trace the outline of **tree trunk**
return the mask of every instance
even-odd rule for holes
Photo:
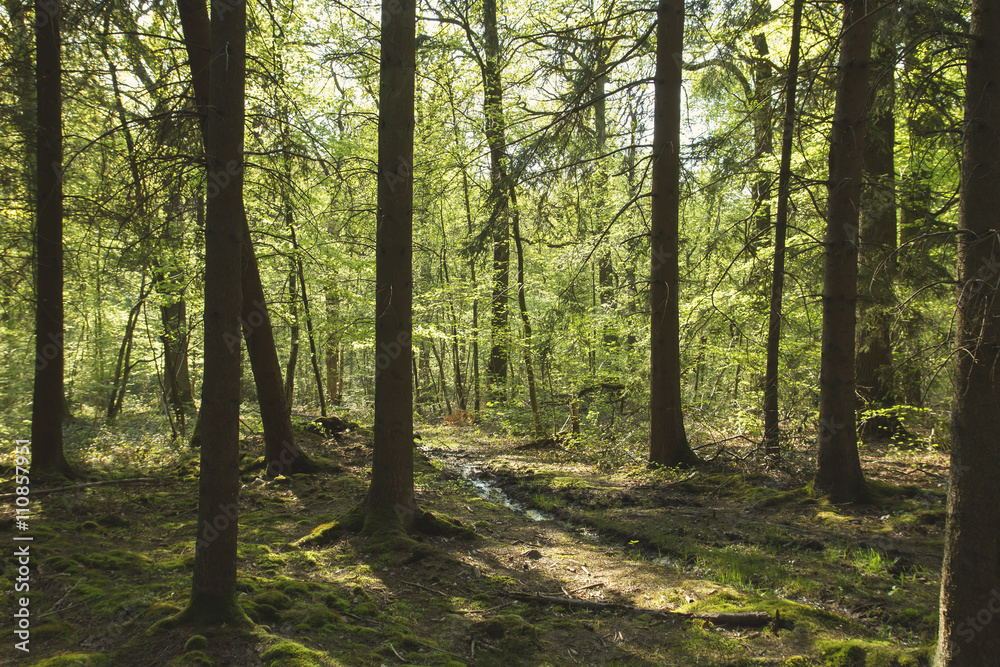
[[[300,342],[299,343],[300,330],[298,319],[298,296],[296,284],[297,280],[297,272],[294,259],[290,262],[291,268],[289,272],[289,290],[291,325],[290,336],[290,351],[286,366],[285,379],[285,401],[290,410],[293,405],[294,385]]]
[[[895,146],[894,79],[896,60],[895,37],[896,9],[885,9],[876,26],[877,38],[875,84],[869,98],[869,114],[865,153],[865,189],[863,193],[859,254],[858,283],[858,320],[855,368],[857,392],[867,409],[887,408],[893,406],[893,361],[891,331],[895,302],[893,288],[896,264],[897,230],[894,150]],[[880,415],[861,422],[861,437],[891,435],[899,426],[897,419],[890,415]]]
[[[772,69],[769,59],[769,49],[766,33],[761,32],[753,35],[752,39],[757,56],[753,69],[754,103],[753,119],[756,168],[759,174],[753,190],[756,232],[753,236],[762,240],[771,224],[771,214],[772,178],[770,173],[764,171],[762,162],[765,155],[773,155],[773,96]],[[754,7],[754,25],[766,24],[770,15],[770,4],[757,1]]]
[[[545,433],[541,423],[532,357],[532,331],[526,304],[525,289],[524,256],[519,224],[519,212],[516,201],[516,195],[511,185],[511,203],[513,207],[513,231],[517,260],[517,282],[519,311],[523,326],[524,344],[524,357],[525,369],[529,392],[529,401],[532,413],[535,433],[536,437],[541,438]]]
[[[939,618],[939,639],[936,664],[951,667],[995,667],[1000,665],[1000,586],[1000,542],[996,536],[1000,520],[1000,505],[996,501],[996,486],[1000,473],[1000,388],[996,376],[1000,360],[1000,303],[997,286],[1000,279],[1000,156],[995,148],[1000,137],[1000,99],[994,100],[1000,89],[1000,8],[989,0],[973,0],[969,47],[959,229],[955,372],[956,382],[952,416],[951,472]]]
[[[245,210],[243,212],[241,283],[242,291],[242,332],[246,343],[258,396],[265,441],[265,452],[268,473],[272,475],[314,471],[316,466],[298,447],[293,437],[289,407],[285,403],[283,382],[272,329]],[[209,22],[205,0],[177,0],[192,77],[192,84],[197,105],[201,111],[199,117],[204,138],[209,84]],[[230,176],[225,167],[221,172],[209,172],[209,189],[222,189]],[[224,4],[219,13],[228,13]]]
[[[387,523],[409,529],[416,517],[413,474],[413,402],[411,369],[412,349],[412,246],[413,160],[416,0],[383,0],[379,89],[378,173],[377,196],[375,339],[376,347],[374,441],[371,483],[365,503],[365,530],[372,533],[382,530]]]
[[[680,385],[679,302],[678,293],[679,282],[678,249],[680,193],[680,158],[679,154],[682,74],[680,56],[683,46],[684,0],[660,0],[657,9],[657,29],[652,184],[650,297],[651,307],[650,462],[657,465],[674,466],[693,463],[697,460],[687,441],[683,420]]]
[[[499,385],[493,393],[497,400],[505,396],[503,388],[507,380],[508,350],[508,300],[510,261],[508,206],[505,169],[506,155],[505,128],[503,112],[499,38],[497,24],[497,0],[483,0],[483,16],[485,55],[483,72],[485,133],[490,152],[491,200],[493,207],[490,220],[492,226],[493,258],[493,281],[491,331],[492,339],[488,370],[488,383],[491,387]]]
[[[62,428],[64,409],[64,363],[63,246],[63,149],[60,0],[35,0],[37,124],[36,150],[37,222],[35,233],[36,271],[35,366],[33,393],[31,437],[32,456],[31,475],[75,476],[64,455]]]
[[[325,346],[325,355],[327,394],[332,406],[340,406],[342,402],[342,350],[340,338],[338,320],[340,303],[336,285],[338,278],[337,271],[334,270],[325,295],[328,333]],[[336,231],[331,224],[327,230],[333,237]]]
[[[199,488],[198,525],[191,599],[180,617],[200,625],[239,625],[248,622],[237,604],[236,594],[239,475],[239,429],[241,350],[239,343],[241,304],[241,257],[243,245],[243,149],[244,127],[246,7],[242,0],[228,0],[214,9],[211,25],[211,70],[205,138],[206,158],[210,174],[229,173],[230,181],[210,194],[207,205],[205,236],[205,326],[201,466]]]
[[[778,400],[779,366],[782,306],[785,270],[786,241],[791,174],[791,154],[793,149],[798,70],[800,57],[800,41],[803,5],[804,0],[795,0],[793,7],[793,19],[788,71],[785,87],[785,102],[779,175],[777,208],[775,221],[774,260],[772,275],[766,357],[764,400],[764,427],[765,453],[773,457],[780,456],[780,442]]]
[[[115,372],[112,381],[110,397],[106,415],[106,422],[112,422],[122,410],[124,397],[131,369],[131,355],[133,344],[135,328],[147,294],[145,273],[143,273],[139,296],[136,302],[130,310],[118,355]]]
[[[856,405],[854,376],[859,212],[862,181],[866,107],[872,38],[872,20],[867,11],[867,0],[847,0],[844,4],[844,16],[838,70],[838,79],[829,158],[828,213],[824,259],[823,313],[817,467],[814,484],[817,491],[828,494],[836,502],[851,502],[859,499],[866,490],[858,453],[855,411]]]

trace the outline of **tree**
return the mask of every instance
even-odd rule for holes
[[[864,161],[865,184],[863,193],[860,232],[858,280],[859,297],[857,303],[858,314],[856,356],[856,385],[858,394],[866,408],[879,410],[893,406],[893,356],[891,334],[894,304],[893,281],[896,266],[897,224],[894,151],[895,147],[895,89],[894,76],[896,64],[896,10],[895,6],[884,9],[875,26],[876,41],[875,70],[869,100]],[[891,434],[898,426],[898,419],[888,415],[878,415],[864,420],[861,425],[861,436]]]
[[[786,242],[791,176],[791,156],[793,147],[802,14],[804,0],[795,0],[793,7],[792,31],[785,91],[785,101],[774,238],[774,248],[767,342],[764,390],[764,434],[765,450],[770,457],[780,455],[778,400],[778,382],[782,309],[782,302],[784,291]]]
[[[371,483],[365,502],[365,530],[375,532],[387,522],[400,522],[404,529],[410,528],[416,518],[413,473],[412,315],[413,211],[413,151],[416,49],[416,0],[384,0],[381,27],[381,53],[379,77],[378,174],[376,223],[375,383],[374,445]]]
[[[657,27],[652,185],[650,298],[651,302],[650,405],[650,463],[669,466],[694,463],[697,459],[688,443],[684,427],[680,392],[679,287],[678,247],[680,194],[680,134],[682,74],[681,61],[684,26],[684,0],[660,0],[657,9]]]
[[[247,347],[258,395],[264,432],[266,469],[271,474],[288,474],[315,470],[316,466],[296,445],[291,426],[290,411],[285,401],[281,370],[257,261],[244,208],[243,217],[242,251],[243,259],[240,268],[242,283],[242,331]],[[192,77],[192,85],[197,106],[203,110],[207,109],[209,84],[209,27],[208,12],[204,0],[177,0]],[[209,173],[215,183],[225,181],[228,172]],[[200,116],[203,137],[207,131],[204,111]],[[238,338],[229,340],[230,345],[237,344]]]
[[[997,600],[1000,595],[1000,552],[997,547],[997,528],[1000,524],[1000,505],[996,501],[996,481],[1000,476],[1000,386],[995,378],[1000,361],[1000,301],[998,297],[1000,242],[1000,159],[995,148],[1000,135],[1000,102],[997,98],[1000,84],[1000,10],[989,0],[973,0],[968,56],[958,251],[957,309],[955,319],[955,390],[952,412],[951,482],[948,494],[948,510],[940,601],[939,634],[936,664],[951,667],[1000,665],[1000,633],[988,623],[997,623]]]
[[[62,420],[64,409],[64,343],[63,264],[63,148],[61,39],[60,30],[62,5],[59,0],[47,1],[35,0],[37,125],[36,146],[37,210],[35,236],[36,260],[35,369],[31,429],[32,452],[31,475],[75,476],[66,459],[63,447]]]
[[[493,248],[493,282],[491,328],[491,348],[488,366],[488,383],[499,395],[503,395],[503,386],[506,382],[509,357],[508,348],[508,294],[510,278],[510,240],[506,160],[506,145],[500,47],[497,23],[497,0],[483,0],[483,31],[484,57],[481,62],[484,93],[485,134],[489,145],[491,186],[490,197],[493,207],[490,217]]]
[[[231,344],[240,337],[241,295],[241,268],[244,227],[243,197],[246,6],[243,0],[226,0],[213,4],[208,105],[205,123],[205,149],[209,174],[227,173],[231,177],[227,185],[212,192],[207,202],[205,237],[205,366],[201,420],[202,437],[197,534],[192,592],[187,606],[177,619],[201,625],[241,624],[248,622],[238,606],[236,592],[239,477],[239,431],[241,346]]]
[[[840,502],[850,502],[859,499],[866,490],[857,445],[855,383],[854,375],[857,286],[858,228],[864,153],[865,118],[872,40],[872,20],[866,0],[846,0],[844,4],[843,24],[837,73],[837,86],[829,157],[828,212],[824,249],[823,326],[821,346],[820,395],[817,468],[814,483],[817,490]]]

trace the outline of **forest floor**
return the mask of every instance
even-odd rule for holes
[[[876,493],[868,505],[836,506],[812,496],[807,487],[812,466],[805,453],[791,453],[778,470],[762,468],[734,441],[713,450],[714,460],[693,470],[649,471],[638,457],[609,465],[607,456],[568,441],[537,447],[468,426],[424,426],[416,455],[417,502],[426,510],[458,520],[479,534],[469,538],[419,536],[410,549],[381,551],[372,539],[348,534],[326,546],[293,546],[294,542],[349,510],[366,492],[371,457],[370,434],[363,430],[334,440],[302,433],[303,448],[337,463],[339,472],[268,480],[247,472],[241,493],[239,583],[242,607],[255,624],[251,629],[225,628],[195,636],[193,628],[161,629],[154,623],[182,609],[190,587],[197,499],[197,455],[178,447],[127,445],[130,463],[119,453],[104,475],[120,482],[45,495],[35,490],[31,528],[31,653],[18,652],[10,622],[0,632],[0,664],[67,665],[606,665],[927,665],[934,636],[943,534],[947,457],[932,451],[864,450],[865,471]],[[763,627],[731,627],[676,612],[767,612],[781,620]],[[3,608],[14,609],[15,558],[0,561]],[[538,599],[537,595],[607,604],[604,609]],[[245,440],[246,462],[262,453],[259,435]],[[4,465],[0,494],[13,491],[12,469]]]

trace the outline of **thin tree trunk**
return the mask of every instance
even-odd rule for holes
[[[778,400],[779,366],[783,291],[785,274],[786,242],[791,175],[791,155],[793,146],[802,16],[804,0],[795,0],[793,7],[793,19],[788,71],[785,87],[785,102],[779,175],[777,208],[775,224],[774,257],[772,275],[766,357],[764,400],[764,427],[765,453],[769,456],[776,457],[780,455],[780,442]]]
[[[290,350],[285,372],[285,396],[287,406],[291,409],[293,402],[295,376],[300,343],[299,344],[300,329],[298,319],[298,295],[296,286],[297,272],[294,258],[289,272],[289,292],[291,321],[290,340]]]
[[[1000,503],[996,503],[996,487],[1000,474],[1000,387],[996,372],[1000,364],[1000,300],[997,295],[1000,278],[1000,155],[996,150],[1000,132],[1000,52],[1000,8],[990,0],[973,0],[969,45],[960,204],[955,357],[955,391],[952,415],[951,473],[940,601],[937,665],[952,667],[998,667],[1000,658],[1000,546],[996,533],[1000,524]]]
[[[112,422],[122,410],[124,397],[131,369],[131,355],[134,338],[134,332],[140,314],[147,296],[145,272],[143,273],[138,300],[130,310],[118,355],[115,372],[112,380],[111,393],[106,415],[106,422]]]
[[[680,158],[679,154],[682,72],[680,59],[683,50],[684,0],[660,0],[657,9],[657,25],[652,188],[650,301],[651,305],[650,406],[650,463],[658,465],[671,466],[694,463],[697,459],[688,443],[684,427],[680,390],[679,285],[678,247],[680,192]]]
[[[321,411],[321,415],[325,417],[327,414],[322,375],[320,371],[318,354],[314,336],[307,292],[304,274],[304,268],[301,258],[296,259],[302,301],[306,322],[307,337],[310,348],[312,366],[316,383]],[[294,234],[293,230],[293,244],[295,244]]]
[[[878,35],[875,78],[869,98],[869,125],[866,136],[865,163],[866,186],[863,196],[859,251],[858,300],[858,319],[855,369],[857,392],[867,409],[881,409],[893,406],[893,360],[891,334],[894,304],[893,284],[896,266],[897,229],[894,151],[895,147],[894,78],[896,62],[895,36],[896,12],[895,7],[883,10],[875,28]],[[890,415],[880,415],[862,421],[861,436],[891,435],[899,426],[898,419]]]
[[[338,323],[340,300],[335,287],[338,277],[338,271],[334,269],[325,297],[326,301],[327,324],[328,334],[326,340],[325,353],[327,393],[332,406],[340,406],[343,400],[342,395],[342,350],[339,332]],[[332,224],[328,229],[329,233],[334,231]]]
[[[36,148],[37,208],[35,238],[36,266],[35,368],[33,394],[31,436],[32,458],[31,477],[46,475],[75,476],[63,453],[62,417],[65,409],[64,376],[63,231],[63,139],[60,14],[61,0],[35,0],[37,126]]]
[[[365,532],[380,533],[389,525],[411,528],[417,516],[413,475],[413,391],[411,371],[412,349],[412,281],[413,139],[414,125],[416,0],[383,0],[379,86],[378,177],[377,190],[375,340],[376,345],[374,443],[371,484],[365,502]]]
[[[510,199],[513,209],[512,224],[517,260],[517,282],[519,310],[523,326],[524,344],[524,361],[529,393],[529,401],[532,412],[535,433],[538,438],[544,437],[545,433],[541,423],[532,358],[532,331],[526,304],[525,287],[524,256],[519,224],[519,212],[516,199],[516,195],[512,185]]]
[[[844,14],[838,70],[838,79],[829,159],[828,212],[824,259],[823,314],[817,468],[814,483],[817,491],[827,494],[836,502],[850,502],[860,499],[866,488],[857,447],[855,382],[854,371],[857,286],[858,228],[864,155],[865,113],[868,90],[873,19],[868,13],[868,0],[847,0],[844,4]]]
[[[316,466],[295,443],[291,425],[290,411],[285,401],[284,389],[274,337],[245,210],[243,212],[241,283],[242,299],[241,320],[243,324],[242,331],[246,343],[258,396],[265,441],[265,454],[268,474],[290,474],[315,470]],[[199,119],[204,138],[209,82],[209,21],[205,0],[177,0],[192,77],[192,85],[200,112]],[[231,177],[228,165],[223,165],[221,172],[209,172],[209,183],[222,191],[226,188],[222,185]],[[226,14],[227,10],[224,4],[219,11]],[[230,345],[239,343],[230,339]]]
[[[465,411],[467,407],[466,398],[463,387],[461,350],[459,341],[458,320],[453,300],[449,300],[449,306],[451,342],[455,393],[455,398],[461,410]],[[446,286],[450,285],[450,278],[447,257],[447,243],[445,233],[444,215],[441,216],[442,246],[441,250],[443,278]]]

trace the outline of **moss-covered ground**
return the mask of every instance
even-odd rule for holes
[[[36,496],[31,515],[31,653],[17,652],[10,622],[0,630],[0,664],[67,665],[281,665],[777,665],[882,666],[927,665],[934,636],[944,517],[943,482],[947,462],[936,453],[866,452],[866,473],[875,481],[868,505],[834,506],[808,491],[809,461],[786,459],[779,470],[756,467],[737,448],[692,471],[649,470],[638,460],[613,467],[584,444],[566,442],[551,448],[516,449],[520,443],[470,427],[425,426],[416,456],[417,499],[421,508],[475,530],[392,541],[343,531],[327,540],[302,539],[346,514],[365,494],[371,457],[370,437],[362,430],[337,440],[301,433],[303,448],[334,463],[336,472],[264,480],[258,471],[245,473],[240,499],[239,600],[253,627],[205,629],[157,625],[184,607],[191,584],[197,497],[197,457],[182,447],[165,444],[127,464],[97,464],[105,480],[143,477],[147,482],[111,484]],[[673,611],[767,611],[783,619],[779,628],[733,628],[652,613],[568,608],[515,600],[511,593],[531,593]],[[510,498],[556,519],[537,521],[491,497],[483,498],[466,478],[471,475],[502,488]],[[14,609],[16,562],[10,555],[0,560],[3,609]],[[244,442],[246,468],[261,452],[259,436]],[[13,491],[12,469],[4,468],[0,494]]]

